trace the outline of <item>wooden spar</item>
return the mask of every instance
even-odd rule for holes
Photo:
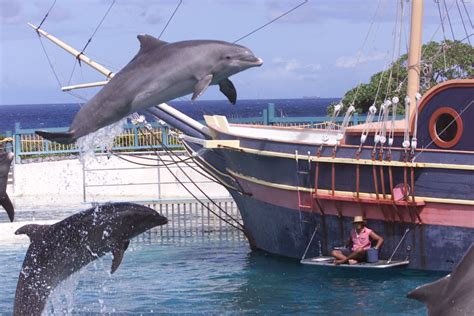
[[[29,22],[28,25],[34,29],[38,34],[43,36],[55,44],[71,54],[80,60],[93,68],[101,73],[109,79],[111,79],[114,75],[114,73],[103,66],[97,63],[77,50],[48,33],[42,29],[37,27]]]
[[[74,85],[62,87],[61,90],[64,91],[69,91],[75,89],[81,89],[86,88],[97,87],[106,85],[109,81],[101,81],[97,82],[81,84]]]
[[[408,60],[408,71],[407,94],[410,100],[409,114],[410,118],[414,117],[414,113],[416,109],[416,95],[419,91],[420,81],[420,73],[421,69],[420,64],[421,57],[422,39],[423,0],[413,0],[412,3],[411,28],[410,37],[410,42]]]

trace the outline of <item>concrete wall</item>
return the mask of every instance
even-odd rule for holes
[[[8,190],[16,207],[22,209],[43,206],[68,205],[79,205],[86,202],[125,201],[139,201],[157,199],[190,198],[191,196],[176,180],[167,168],[163,166],[142,166],[122,160],[114,156],[109,159],[105,156],[99,156],[83,163],[78,159],[36,162],[18,164],[14,166],[14,185],[9,187]],[[185,173],[189,175],[207,194],[214,198],[229,196],[227,190],[220,185],[210,181],[183,163],[179,163],[183,170],[179,170],[176,165],[170,165],[171,172],[189,187],[193,193],[200,197],[204,196],[195,186],[191,184]],[[156,156],[151,154],[146,156],[122,157],[139,163],[156,165]],[[161,156],[167,163],[172,160],[169,156]],[[147,160],[142,158],[155,159],[155,160]],[[189,159],[190,165],[195,166]]]

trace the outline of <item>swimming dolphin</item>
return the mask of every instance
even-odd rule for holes
[[[29,224],[18,229],[14,234],[25,234],[29,236],[31,243],[27,251],[19,277],[14,303],[14,315],[40,315],[45,306],[49,294],[59,283],[84,266],[109,252],[113,254],[111,273],[115,272],[120,264],[131,239],[136,236],[156,226],[167,224],[167,219],[148,207],[130,203],[115,203],[99,206],[75,214],[53,225],[43,225]]]
[[[421,301],[427,305],[429,315],[441,315],[445,316],[464,315],[474,315],[474,244],[471,244],[469,249],[452,273],[432,283],[421,286],[410,292],[407,297]]]
[[[13,222],[14,218],[14,208],[11,201],[6,192],[7,185],[8,179],[8,175],[13,158],[13,154],[10,152],[0,152],[0,203],[6,211],[11,222]]]
[[[139,35],[140,49],[136,56],[105,85],[76,115],[68,132],[56,133],[37,131],[38,135],[50,140],[65,144],[73,143],[79,138],[120,120],[130,114],[174,99],[192,93],[192,100],[196,100],[209,86],[218,84],[222,93],[227,97],[233,105],[236,101],[237,95],[234,85],[228,78],[233,75],[246,69],[262,65],[263,61],[257,57],[246,47],[221,41],[209,40],[194,40],[169,43],[157,39],[149,35]]]

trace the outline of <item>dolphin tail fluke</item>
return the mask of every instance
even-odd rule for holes
[[[74,133],[72,132],[52,132],[40,131],[36,131],[36,134],[48,140],[63,144],[70,144],[74,143],[76,139],[75,140]]]
[[[1,197],[0,198],[0,203],[2,206],[6,211],[11,222],[13,222],[14,218],[14,208],[12,203],[9,197],[5,193],[5,196]]]

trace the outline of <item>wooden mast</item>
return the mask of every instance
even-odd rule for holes
[[[410,37],[410,41],[408,59],[408,72],[407,95],[410,99],[410,106],[409,113],[410,119],[413,119],[416,108],[416,95],[419,91],[420,83],[420,73],[421,69],[420,64],[421,59],[422,37],[423,8],[423,0],[412,0],[411,28]]]

